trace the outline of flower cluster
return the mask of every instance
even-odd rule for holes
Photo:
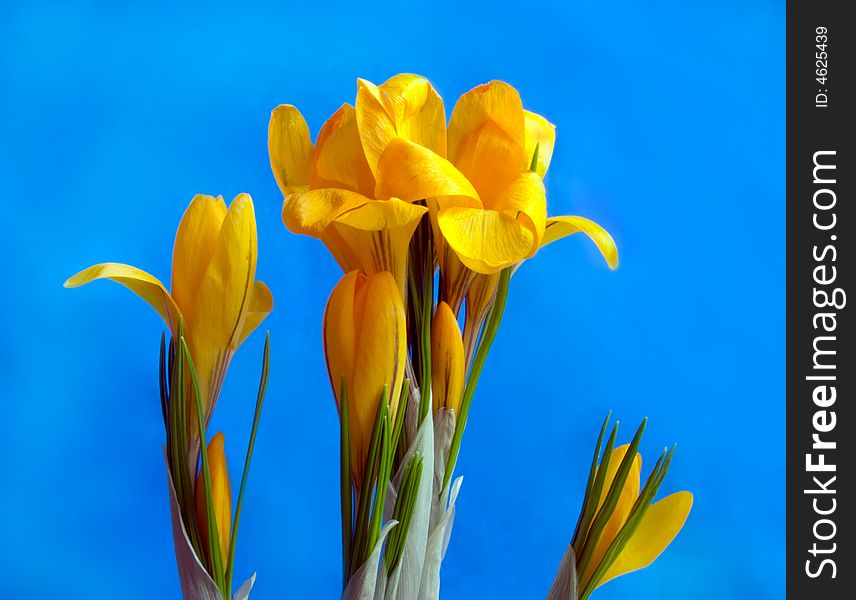
[[[354,106],[345,104],[322,125],[313,145],[307,123],[295,106],[282,105],[273,110],[269,127],[269,150],[272,169],[284,196],[283,221],[290,231],[321,239],[345,274],[330,295],[322,327],[327,366],[341,420],[343,561],[345,597],[434,598],[439,591],[439,570],[451,530],[451,518],[461,481],[452,479],[469,410],[487,354],[500,325],[512,273],[543,246],[575,232],[589,236],[612,269],[618,265],[617,249],[611,236],[599,225],[581,216],[548,216],[544,179],[553,154],[556,128],[545,118],[524,109],[516,89],[497,80],[468,91],[457,101],[447,124],[443,101],[426,78],[402,73],[379,85],[359,79]]]
[[[581,216],[548,216],[544,180],[554,151],[555,127],[545,118],[524,109],[516,89],[498,80],[477,87],[458,98],[447,124],[444,102],[426,78],[402,73],[378,86],[359,79],[355,105],[345,104],[323,124],[313,144],[308,125],[296,107],[282,104],[272,112],[269,128],[270,165],[284,197],[282,217],[288,230],[321,240],[344,273],[329,295],[322,327],[325,359],[340,424],[340,479],[342,532],[342,595],[343,599],[438,600],[441,571],[463,478],[454,474],[470,409],[488,354],[500,327],[514,271],[548,243],[581,232],[594,243],[612,270],[619,258],[613,238],[599,225]],[[265,344],[261,377],[241,482],[234,507],[223,432],[209,436],[207,430],[233,354],[274,308],[271,292],[256,276],[257,234],[252,199],[241,193],[228,208],[221,197],[195,196],[184,214],[175,240],[170,291],[154,276],[127,264],[97,264],[68,279],[67,288],[106,278],[128,287],[158,312],[170,333],[161,337],[159,385],[166,444],[164,448],[175,552],[184,597],[189,600],[247,600],[255,574],[232,595],[237,533],[245,488],[269,372],[269,337]],[[629,445],[616,447],[617,424],[605,441],[608,419],[600,431],[578,523],[547,599],[584,600],[605,581],[650,564],[679,532],[691,508],[692,495],[682,491],[653,502],[671,463],[673,450],[665,450],[642,486],[639,448],[644,422]]]

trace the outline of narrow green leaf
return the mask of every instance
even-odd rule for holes
[[[580,537],[585,534],[593,512],[593,489],[596,476],[601,447],[603,440],[612,412],[610,409],[605,419],[599,434],[593,455],[582,509],[573,535],[571,544],[575,549],[579,547]]]
[[[270,334],[269,330],[266,334],[263,356],[262,367],[252,427],[250,434],[238,496],[231,531],[228,559],[225,568],[226,591],[231,595],[237,534],[240,521],[243,499],[245,491],[258,428],[269,376],[270,356]]]
[[[224,598],[230,596],[229,591],[224,589],[225,582],[220,553],[219,535],[213,508],[211,479],[205,444],[207,437],[205,431],[204,413],[203,409],[197,373],[185,339],[181,336],[180,341],[181,349],[184,355],[191,378],[198,420],[198,426],[201,448],[201,458],[204,490],[207,518],[208,545],[212,578],[224,594]]]

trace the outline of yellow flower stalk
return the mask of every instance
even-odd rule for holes
[[[383,271],[392,272],[400,290],[404,295],[408,245],[413,234],[427,207],[410,202],[427,198],[404,198],[384,192],[383,177],[399,175],[394,166],[401,146],[410,147],[412,153],[445,154],[445,117],[442,101],[426,79],[403,73],[378,86],[359,79],[356,107],[345,104],[323,125],[313,146],[307,124],[296,107],[282,104],[272,112],[269,128],[269,152],[272,169],[284,196],[283,221],[290,231],[318,238],[324,243],[344,272],[357,269],[369,275]],[[470,184],[449,165],[441,165],[441,171],[433,173],[431,195],[473,194]]]
[[[406,322],[404,305],[393,277],[388,271],[367,276],[357,271],[351,271],[343,276],[330,295],[325,312],[323,328],[324,347],[329,375],[337,404],[341,414],[342,388],[343,377],[347,387],[350,440],[350,454],[354,481],[359,485],[363,478],[366,459],[379,402],[385,386],[389,388],[388,398],[391,418],[395,419],[404,378],[406,354]]]
[[[450,306],[444,302],[440,302],[437,307],[431,329],[432,385],[433,408],[435,412],[441,408],[454,410],[456,415],[459,411],[464,387],[466,370],[464,346],[457,320]]]
[[[239,346],[273,309],[273,298],[264,282],[255,281],[257,254],[256,224],[252,200],[248,194],[239,194],[228,209],[222,197],[198,195],[193,198],[180,223],[174,244],[171,292],[155,277],[135,267],[117,263],[104,263],[90,267],[68,279],[64,285],[70,288],[77,287],[98,279],[108,279],[128,287],[157,311],[175,337],[180,319],[184,321],[184,332],[199,378],[206,424],[210,418],[231,358]],[[197,444],[195,420],[189,419],[192,440]]]
[[[201,453],[207,428],[233,353],[272,310],[273,299],[265,284],[255,280],[257,257],[256,221],[251,197],[240,193],[228,208],[221,197],[198,195],[193,198],[178,227],[173,250],[171,291],[153,276],[137,268],[119,263],[102,263],[84,270],[65,281],[65,287],[77,287],[98,279],[108,279],[128,287],[156,310],[172,333],[168,351],[165,336],[161,342],[160,396],[166,435],[165,449],[176,560],[185,598],[231,598],[236,529],[266,385],[269,361],[269,339],[265,345],[262,378],[233,525],[230,482],[225,458],[223,433],[218,433]],[[243,586],[236,597],[246,599],[254,580],[254,575]]]
[[[211,501],[213,508],[214,521],[220,547],[220,556],[229,557],[232,519],[232,506],[231,487],[224,447],[224,436],[222,432],[218,432],[212,438],[207,447],[207,457],[209,466],[211,487]],[[210,556],[208,522],[204,484],[201,472],[197,477],[195,489],[196,514],[205,551]]]

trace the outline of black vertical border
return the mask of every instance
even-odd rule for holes
[[[852,286],[856,230],[854,180],[853,129],[849,122],[856,119],[856,109],[850,78],[856,75],[853,53],[856,23],[845,16],[845,2],[787,1],[787,275],[787,342],[786,361],[787,383],[787,528],[786,577],[789,599],[832,600],[856,598],[856,537],[852,529],[856,483],[852,466],[856,457],[856,384],[856,361],[853,354],[854,336],[851,302],[856,303],[856,290]],[[853,294],[842,308],[815,306],[816,291],[824,290],[831,294],[836,287]],[[818,81],[818,36],[818,27],[826,28],[827,82]],[[814,401],[815,389],[822,384],[836,387],[835,403],[821,408]],[[807,453],[815,464],[823,453],[826,464],[835,464],[835,472],[808,471]],[[820,161],[837,167],[816,172],[819,179],[835,179],[834,183],[815,182],[815,152],[836,152],[817,156]],[[835,449],[813,448],[815,432],[823,442],[835,442]],[[834,314],[835,332],[824,331],[823,324],[831,325],[834,320],[817,318],[817,313]],[[815,205],[815,193],[821,206],[831,204],[832,196],[822,188],[835,193],[835,207],[820,211]],[[817,336],[834,336],[817,342],[817,346],[836,353],[814,356]],[[824,231],[815,226],[814,217],[825,227],[835,213],[836,227]],[[834,376],[834,381],[809,380],[812,375]],[[836,368],[815,369],[815,358]],[[815,279],[830,279],[834,266],[836,281],[821,285]],[[825,430],[835,418],[833,430],[819,433],[816,424]],[[821,568],[824,558],[834,561],[835,569],[828,563]],[[822,485],[835,493],[820,493]],[[822,92],[828,97],[825,108],[822,101]]]

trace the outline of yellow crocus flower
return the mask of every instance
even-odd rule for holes
[[[390,271],[404,295],[408,245],[413,234],[427,208],[411,202],[429,197],[405,198],[385,193],[377,177],[394,165],[400,146],[410,147],[413,154],[445,154],[445,115],[441,99],[427,80],[415,75],[401,74],[378,86],[359,79],[356,107],[345,103],[322,127],[313,146],[305,119],[293,105],[281,105],[272,112],[269,128],[269,150],[272,169],[284,196],[283,221],[290,231],[315,237],[322,241],[345,272],[356,269],[368,274]],[[473,187],[450,165],[442,164],[431,176],[431,196],[474,195]]]
[[[344,376],[347,388],[352,470],[355,481],[359,484],[362,480],[376,414],[384,386],[389,386],[388,398],[391,417],[394,421],[404,380],[406,353],[406,320],[404,304],[392,274],[386,271],[369,275],[353,270],[344,275],[332,291],[326,307],[323,326],[324,347],[328,371],[338,407],[341,411],[342,380]]]
[[[255,281],[257,254],[256,224],[252,200],[248,194],[239,194],[228,209],[222,197],[198,195],[193,198],[180,223],[174,244],[171,292],[155,277],[135,267],[117,263],[104,263],[90,267],[68,279],[64,285],[70,288],[77,287],[98,279],[110,279],[128,287],[156,310],[164,320],[173,335],[177,335],[179,319],[184,320],[184,332],[198,375],[207,423],[215,404],[232,355],[246,338],[272,310],[273,298],[264,282]],[[189,419],[192,439],[196,436],[195,419]]]
[[[650,506],[627,544],[599,581],[593,583],[597,587],[616,577],[648,566],[664,551],[684,525],[692,506],[693,496],[690,492],[682,491],[665,497]],[[627,520],[640,491],[641,456],[637,453],[615,509],[603,530],[587,568],[580,575],[579,587],[582,591],[587,588],[595,571],[603,559],[608,548]],[[607,468],[598,508],[602,505],[629,446],[623,445],[613,449]]]
[[[447,194],[436,203],[436,225],[443,238],[467,268],[476,273],[493,274],[534,255],[540,247],[572,233],[583,232],[593,240],[611,267],[617,266],[617,251],[611,236],[595,222],[576,216],[548,217],[543,179],[552,156],[555,139],[555,127],[540,115],[524,110],[518,92],[506,83],[495,81],[477,87],[461,96],[452,113],[447,132],[447,158],[408,146],[398,145],[394,163],[389,165],[397,174],[378,173],[378,186],[384,195],[395,195],[404,199],[432,196],[433,174],[438,173],[451,180],[449,163],[469,181],[475,193],[467,193],[462,184],[458,195]]]
[[[220,559],[225,563],[229,556],[232,519],[232,502],[230,481],[224,446],[224,436],[222,432],[218,432],[210,441],[207,448],[207,457],[210,477],[213,515],[219,542]],[[197,477],[195,490],[196,515],[206,555],[211,557],[211,552],[209,548],[208,517],[203,476],[201,471]]]
[[[445,301],[438,304],[433,320],[431,330],[432,382],[432,391],[433,407],[435,411],[444,408],[453,410],[458,414],[463,394],[466,370],[464,346],[458,322],[450,306]]]

